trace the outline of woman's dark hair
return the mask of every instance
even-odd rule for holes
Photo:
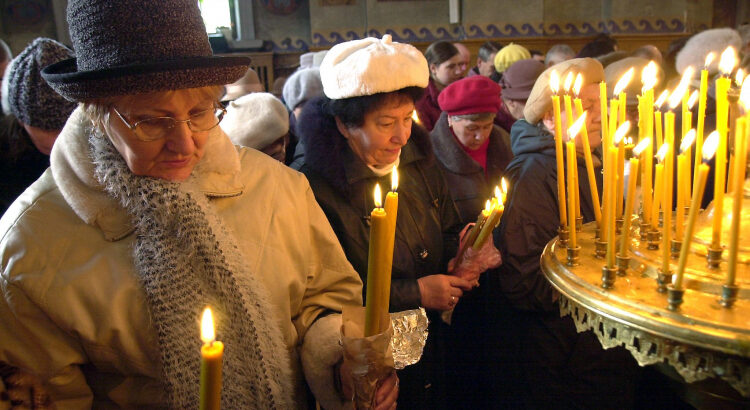
[[[343,99],[326,99],[324,105],[326,113],[334,117],[338,117],[346,127],[361,127],[364,123],[366,114],[389,104],[399,104],[407,101],[413,103],[419,100],[424,92],[424,88],[414,86],[405,88],[390,92],[378,93],[371,95],[347,98]]]
[[[453,57],[459,53],[458,49],[450,42],[446,41],[439,41],[431,44],[425,51],[425,58],[427,59],[428,65],[433,65],[431,64],[439,65]]]
[[[588,57],[595,58],[602,55],[607,54],[615,50],[617,46],[617,41],[612,37],[604,33],[599,33],[592,41],[586,44],[576,56],[578,58]]]

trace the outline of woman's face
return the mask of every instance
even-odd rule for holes
[[[450,116],[448,118],[448,122],[460,143],[465,147],[471,150],[477,150],[487,141],[493,128],[494,122],[494,118],[490,118],[481,120],[456,119]]]
[[[189,177],[194,167],[201,159],[204,153],[204,148],[210,133],[216,132],[216,128],[209,131],[193,132],[186,123],[177,123],[164,138],[153,141],[140,141],[134,133],[110,107],[107,134],[115,147],[125,160],[130,170],[136,175],[153,177],[173,181],[184,181]],[[156,97],[149,105],[125,104],[115,102],[114,106],[130,124],[153,117],[172,117],[178,120],[184,120],[197,113],[212,108],[216,102],[210,98],[201,96],[187,90],[179,90]]]
[[[343,134],[352,150],[369,166],[380,167],[394,163],[399,156],[401,149],[408,141],[410,137],[412,122],[412,113],[414,109],[413,101],[403,101],[393,104],[387,104],[366,114],[363,125],[359,127],[346,127],[337,117],[336,121],[339,131]]]
[[[430,64],[430,69],[433,79],[439,83],[439,86],[444,87],[462,78],[465,71],[461,69],[462,58],[460,52],[449,59],[438,65],[434,64]]]

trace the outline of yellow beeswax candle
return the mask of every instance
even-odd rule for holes
[[[607,196],[605,200],[606,208],[605,213],[607,216],[607,236],[606,265],[608,269],[615,269],[615,255],[616,249],[615,240],[616,236],[615,209],[616,179],[617,159],[617,149],[613,146],[605,147],[605,153],[607,156],[608,165],[606,173],[607,178],[605,182],[605,189]]]
[[[748,139],[747,121],[748,115],[747,116],[737,119],[735,133],[735,159],[734,180],[730,181],[733,185],[733,201],[728,260],[728,275],[726,283],[727,286],[734,286],[735,282],[738,263],[739,241],[741,225],[741,218],[743,195],[743,188],[745,180],[745,175],[747,152],[747,137]],[[750,100],[745,105],[746,109],[750,104]]]
[[[695,139],[695,130],[691,129],[685,135],[680,146],[680,153],[678,156],[678,184],[677,195],[678,195],[676,211],[675,233],[675,237],[678,241],[683,237],[684,227],[684,210],[688,203],[688,199],[690,195],[688,189],[690,181],[690,169],[691,159],[689,155],[689,149],[692,145]]]
[[[391,189],[387,194],[385,200],[384,209],[388,223],[388,242],[386,246],[386,258],[385,266],[386,272],[384,281],[386,282],[381,289],[383,292],[382,297],[384,306],[389,309],[390,294],[393,257],[393,253],[395,242],[395,233],[397,224],[398,204],[398,191],[399,176],[396,168],[394,168],[391,174]]]
[[[565,191],[564,170],[563,153],[562,134],[561,113],[559,97],[557,94],[559,90],[559,77],[556,71],[552,70],[550,78],[550,85],[552,92],[553,109],[555,124],[555,140],[556,154],[558,197],[558,203],[561,228],[567,227],[567,209],[565,201]]]
[[[716,80],[716,129],[719,134],[719,144],[715,155],[714,184],[714,199],[713,204],[714,210],[711,249],[718,250],[722,249],[721,242],[723,211],[723,204],[726,181],[727,144],[728,132],[728,91],[731,85],[731,79],[726,76],[731,73],[735,65],[734,50],[732,47],[728,47],[722,54],[720,62],[720,69],[725,75]]]
[[[656,155],[657,163],[655,167],[654,192],[654,198],[652,212],[653,227],[657,230],[659,223],[659,213],[663,197],[664,183],[664,163],[668,148],[667,144],[663,144],[658,151]]]
[[[651,223],[650,214],[651,216],[653,177],[653,146],[654,124],[654,88],[658,80],[658,67],[654,61],[650,61],[642,72],[642,80],[643,86],[642,90],[643,98],[643,103],[642,112],[639,112],[644,128],[641,138],[647,139],[650,141],[642,154],[642,183],[641,192],[643,207],[643,220],[647,223]]]
[[[680,253],[677,272],[673,281],[673,286],[677,289],[682,289],[683,276],[690,251],[690,246],[692,239],[697,216],[700,210],[701,200],[704,191],[709,170],[708,162],[711,158],[718,143],[718,133],[714,132],[707,139],[701,151],[703,154],[703,162],[695,169],[698,176],[694,188],[688,219],[683,238],[683,242]]]
[[[493,205],[490,216],[487,219],[483,225],[480,232],[475,241],[472,247],[476,251],[482,248],[482,247],[494,229],[499,223],[504,211],[504,202],[505,196],[502,192],[507,192],[507,186],[504,179],[502,179],[503,191],[496,187],[495,190],[495,197],[492,201]]]
[[[568,182],[569,214],[569,219],[572,221],[569,236],[569,248],[576,248],[577,242],[575,224],[575,219],[577,215],[577,210],[580,204],[576,203],[578,190],[577,173],[577,161],[575,145],[575,139],[586,121],[586,116],[582,116],[568,129],[567,154]]]
[[[566,77],[563,88],[564,96],[564,104],[566,115],[566,123],[569,128],[573,122],[573,115],[571,99],[571,95],[569,94],[572,90],[573,83],[574,79],[574,75],[571,70]]]
[[[213,319],[211,309],[207,307],[204,309],[201,322],[201,338],[203,342],[201,350],[200,396],[199,407],[202,410],[219,410],[221,406],[223,347],[222,342],[215,340],[215,335]]]
[[[705,116],[707,100],[708,78],[708,67],[713,60],[715,55],[712,52],[707,55],[704,67],[701,71],[700,78],[698,115],[697,117],[696,134],[694,167],[696,170],[702,160],[702,150],[704,139]],[[694,186],[697,181],[698,175],[697,171],[694,175]]]
[[[599,83],[600,97],[600,110],[601,128],[602,146],[607,147],[610,143],[608,128],[609,126],[607,111],[608,113],[607,100],[607,87],[606,82],[603,81]]]
[[[632,67],[626,71],[626,72],[618,81],[615,86],[613,90],[613,98],[619,98],[618,107],[618,119],[617,124],[620,125],[625,122],[626,104],[627,97],[625,91],[625,90],[634,76],[634,68]]]
[[[587,175],[589,183],[591,196],[594,207],[595,220],[598,228],[601,228],[602,222],[602,215],[600,205],[599,207],[600,202],[597,184],[596,183],[596,175],[593,166],[593,162],[585,119],[581,131],[581,135],[584,154],[584,158],[587,170]],[[580,99],[576,97],[575,102],[577,115],[579,118],[587,114],[583,112],[582,103]]]
[[[382,332],[381,317],[387,313],[388,307],[383,299],[385,293],[383,289],[390,280],[386,278],[387,270],[388,235],[389,231],[388,220],[385,210],[381,207],[382,197],[379,185],[376,184],[374,195],[375,207],[370,215],[370,233],[369,242],[368,265],[365,318],[365,338]],[[392,245],[390,251],[392,252]]]
[[[623,215],[624,181],[625,177],[624,171],[625,167],[625,152],[626,138],[622,138],[617,147],[618,151],[617,158],[618,163],[617,172],[616,211],[616,219],[621,219]],[[628,127],[629,129],[629,121],[627,121]]]
[[[675,115],[672,111],[668,111],[665,116],[665,135],[667,150],[664,165],[664,178],[662,203],[663,215],[662,244],[662,273],[667,274],[670,270],[670,265],[669,261],[671,253],[672,223],[673,178],[674,138],[674,119]]]

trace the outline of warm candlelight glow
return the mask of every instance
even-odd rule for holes
[[[690,129],[684,136],[681,143],[680,148],[680,152],[683,153],[687,151],[692,145],[695,141],[696,136],[696,132],[695,129]]]
[[[699,95],[699,90],[694,90],[691,94],[688,100],[688,107],[691,111],[692,109],[697,101],[698,101]]]
[[[502,203],[503,201],[503,194],[501,190],[498,186],[495,186],[494,191],[494,195],[498,202]]]
[[[585,110],[582,115],[578,118],[568,130],[568,135],[570,141],[574,140],[584,125],[586,120],[587,113]]]
[[[379,186],[380,185],[376,183],[376,185],[374,189],[374,198],[375,208],[382,208],[382,195],[381,190]]]
[[[667,143],[663,143],[657,152],[656,157],[658,161],[659,162],[663,162],[666,156],[669,149],[669,144]]]
[[[742,104],[743,105],[746,112],[750,110],[750,81],[745,81],[742,86],[740,94],[739,100]]]
[[[416,110],[415,109],[412,113],[411,117],[414,122],[418,124],[421,124],[421,122],[419,118]]]
[[[650,61],[644,68],[642,71],[641,80],[643,85],[642,89],[642,93],[654,88],[658,81],[657,72],[658,74],[658,67],[654,61]]]
[[[583,79],[581,73],[576,74],[576,79],[573,86],[573,91],[575,96],[578,96],[582,87],[582,83]]]
[[[736,64],[736,53],[733,47],[729,46],[722,53],[720,58],[719,67],[720,71],[726,76],[730,75]]]
[[[669,95],[669,91],[668,90],[664,90],[659,96],[654,104],[654,105],[656,109],[660,109],[661,107],[664,103]]]
[[[642,140],[634,147],[633,152],[634,157],[639,157],[643,151],[644,150],[650,146],[651,142],[651,138],[646,138]]]
[[[550,88],[553,94],[558,94],[559,90],[559,76],[556,70],[552,70],[550,74]]]
[[[505,177],[502,177],[501,180],[501,194],[502,192],[501,201],[504,204],[507,197],[508,187]]]
[[[741,68],[740,67],[737,71],[735,78],[735,82],[739,88],[740,87],[741,87],[745,78],[745,74],[743,69]]]
[[[613,96],[618,95],[623,92],[628,85],[632,79],[634,74],[634,69],[632,66],[618,81],[614,89]]]
[[[715,54],[714,52],[710,52],[706,57],[704,67],[705,70],[706,68],[706,71],[715,58]]]
[[[713,131],[707,138],[704,143],[702,152],[704,161],[709,161],[713,157],[718,146],[719,139],[719,135],[718,131]]]
[[[572,71],[568,73],[564,82],[564,92],[567,93],[571,89],[574,79],[574,75]]]
[[[203,312],[201,322],[201,339],[205,344],[209,344],[215,341],[215,335],[213,318],[211,309],[208,307],[206,307]]]
[[[393,191],[397,191],[399,179],[397,170],[398,169],[394,168],[391,174],[391,190]]]
[[[680,104],[682,100],[684,95],[688,92],[690,81],[692,77],[694,70],[691,65],[685,69],[685,70],[679,84],[670,96],[668,103],[671,109],[675,108]]]
[[[614,135],[613,142],[615,145],[619,145],[620,142],[630,130],[630,125],[631,127],[630,121],[624,121],[617,129]]]

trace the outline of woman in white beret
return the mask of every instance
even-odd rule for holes
[[[49,401],[60,409],[115,408],[198,408],[201,366],[200,315],[207,305],[215,311],[217,340],[223,342],[223,384],[220,404],[227,409],[289,409],[310,407],[305,381],[323,408],[341,408],[351,396],[346,372],[336,372],[342,356],[339,342],[342,305],[361,305],[361,282],[344,255],[305,178],[262,153],[234,146],[219,127],[221,85],[234,81],[247,71],[248,58],[213,56],[196,1],[186,0],[112,2],[108,0],[69,0],[67,16],[76,56],[44,68],[44,79],[62,96],[81,103],[67,122],[52,150],[50,169],[15,201],[0,221],[0,364],[10,365],[35,379],[34,398],[46,390]],[[395,407],[397,378],[393,376],[383,382],[377,396],[380,409]],[[21,386],[10,384],[14,394]]]
[[[390,311],[398,311],[422,307],[426,308],[430,322],[427,344],[421,361],[399,372],[400,383],[399,408],[440,408],[447,407],[444,359],[445,325],[440,319],[440,312],[452,309],[466,290],[472,289],[469,281],[449,274],[447,263],[456,253],[458,232],[461,226],[459,217],[433,153],[427,132],[412,120],[414,105],[428,84],[429,74],[425,57],[413,46],[395,42],[387,35],[380,39],[370,38],[343,43],[333,47],[326,56],[320,70],[325,96],[307,103],[303,109],[297,125],[305,150],[304,161],[300,169],[308,178],[314,193],[340,241],[349,260],[362,279],[366,281],[369,237],[369,216],[374,206],[373,192],[376,182],[386,191],[391,185],[390,178],[392,170],[399,169],[399,201],[393,262]]]

